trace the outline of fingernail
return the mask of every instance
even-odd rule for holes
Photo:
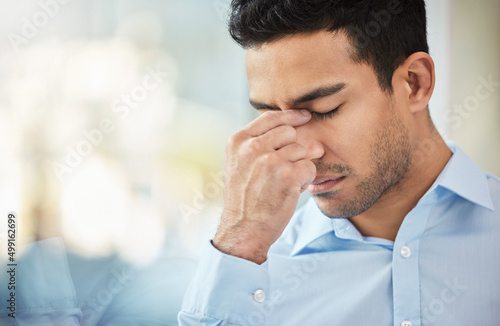
[[[310,112],[307,110],[303,110],[305,109],[299,111],[303,114],[302,115],[309,117],[307,116],[310,116]]]

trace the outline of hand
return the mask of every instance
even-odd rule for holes
[[[261,264],[267,259],[267,253],[270,247],[280,236],[293,215],[300,195],[316,177],[316,170],[311,155],[305,147],[297,143],[297,132],[295,128],[308,122],[311,118],[310,112],[303,110],[288,110],[284,111],[270,111],[265,113],[232,136],[227,145],[224,171],[225,175],[224,207],[219,226],[212,244],[222,252]]]

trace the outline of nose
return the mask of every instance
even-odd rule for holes
[[[318,139],[318,134],[310,124],[311,123],[306,124],[301,126],[296,127],[297,135],[297,142],[301,145],[306,148],[308,152],[307,159],[310,160],[319,159],[323,157],[325,153],[325,149],[322,143]]]

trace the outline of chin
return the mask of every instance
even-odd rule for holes
[[[323,194],[317,194],[313,196],[315,201],[322,213],[330,218],[339,218],[343,219],[347,218],[351,218],[361,214],[371,207],[378,197],[370,197],[356,196],[345,198],[340,198],[341,196],[337,193],[325,193]]]
[[[335,199],[333,199],[334,195],[326,195],[329,193],[325,193],[320,195],[314,195],[313,197],[318,207],[323,214],[330,218],[347,218],[351,216],[343,216],[343,215],[339,208],[342,206],[342,203]]]

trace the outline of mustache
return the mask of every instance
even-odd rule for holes
[[[347,176],[354,174],[352,169],[349,165],[343,164],[334,164],[328,163],[321,161],[313,161],[316,167],[317,174],[343,174]]]

